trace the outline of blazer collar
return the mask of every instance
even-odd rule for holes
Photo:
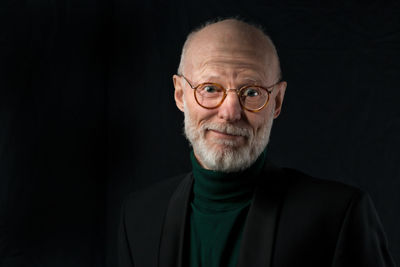
[[[240,248],[237,267],[258,266],[263,266],[267,267],[271,266],[275,236],[277,222],[279,215],[280,208],[286,186],[284,184],[285,179],[280,179],[280,169],[267,162],[261,176],[260,182],[255,191],[252,203],[250,207],[245,225]],[[185,266],[187,253],[184,253],[184,249],[185,235],[189,234],[188,220],[190,209],[191,195],[193,183],[193,177],[190,172],[178,186],[170,199],[161,237],[160,245],[158,266],[163,267],[181,267]]]
[[[281,209],[282,201],[286,191],[286,180],[281,177],[281,170],[267,162],[255,191],[252,203],[250,207],[245,225],[241,243],[237,267],[256,266],[263,266],[267,267],[272,266],[272,260],[276,231],[276,227],[278,223],[279,213]]]

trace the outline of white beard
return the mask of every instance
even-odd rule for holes
[[[273,122],[273,109],[262,126],[256,133],[250,128],[242,128],[229,123],[222,123],[206,122],[197,129],[196,123],[193,119],[184,100],[184,132],[186,137],[193,147],[196,157],[203,166],[207,169],[229,173],[230,172],[237,172],[248,168],[254,163],[267,146]],[[231,140],[215,139],[207,141],[205,138],[206,131],[210,129],[233,135],[240,135],[245,137],[245,144],[237,144],[238,142]]]

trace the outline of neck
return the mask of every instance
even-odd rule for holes
[[[194,179],[194,186],[193,190],[194,194],[194,204],[206,209],[217,211],[233,209],[242,206],[251,201],[252,196],[256,179],[263,168],[267,152],[263,151],[256,161],[247,169],[239,172],[227,173],[204,169],[197,160],[192,150],[191,157]]]

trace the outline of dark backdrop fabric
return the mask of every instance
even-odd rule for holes
[[[0,266],[102,266],[104,246],[106,191],[107,139],[106,125],[107,61],[108,22],[104,1],[1,1],[0,18],[0,180]]]
[[[372,197],[387,233],[390,248],[396,261],[400,265],[400,166],[399,161],[400,141],[400,4],[393,2],[368,1],[361,4],[357,1],[336,2],[332,4],[304,1],[188,1],[59,0],[1,1],[0,9],[0,266],[115,266],[117,228],[121,201],[129,193],[190,169],[189,148],[182,134],[183,116],[174,105],[172,79],[178,65],[181,47],[188,32],[206,20],[221,16],[242,16],[263,25],[276,44],[280,55],[284,78],[288,83],[282,114],[275,122],[268,150],[269,159],[280,165],[295,168],[317,177],[345,182],[365,189]]]

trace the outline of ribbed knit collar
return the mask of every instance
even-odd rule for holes
[[[193,193],[194,192],[193,204],[205,211],[210,212],[216,212],[232,210],[243,207],[250,203],[253,193],[256,178],[260,173],[264,165],[266,155],[266,151],[264,150],[255,162],[250,167],[243,171],[231,173],[227,173],[205,169],[199,164],[192,150],[190,154],[194,179]]]

